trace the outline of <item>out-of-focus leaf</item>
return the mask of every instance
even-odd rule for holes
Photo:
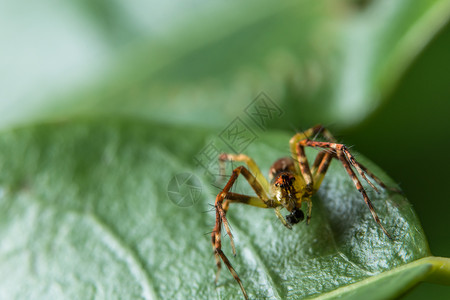
[[[204,299],[238,297],[241,291],[230,274],[224,269],[217,290],[214,285],[215,265],[208,232],[213,228],[214,213],[205,213],[217,192],[202,174],[203,169],[196,167],[193,159],[209,141],[215,142],[215,132],[191,128],[180,129],[145,123],[108,121],[81,121],[20,129],[2,134],[0,140],[1,185],[0,212],[0,234],[3,242],[0,250],[1,298],[80,298],[95,297],[111,299],[165,299],[188,298]],[[282,226],[272,211],[239,205],[231,206],[228,216],[235,236],[238,254],[234,259],[225,237],[224,250],[230,257],[252,298],[295,299],[319,295],[405,265],[430,254],[417,217],[403,195],[384,192],[369,193],[383,223],[395,239],[391,242],[376,224],[363,200],[340,164],[333,161],[318,195],[314,197],[313,217],[310,226],[300,223],[291,231]],[[266,174],[272,161],[287,154],[288,134],[268,133],[248,146],[246,153],[251,155]],[[168,197],[169,184],[174,176],[185,171],[203,178],[202,191],[190,207],[176,206]],[[394,184],[381,170],[359,155],[360,160],[389,184]],[[235,191],[248,191],[243,181]],[[307,152],[311,160],[315,150]]]
[[[392,89],[412,61],[434,36],[448,21],[450,14],[450,2],[443,0],[430,0],[418,2],[407,0],[399,1],[373,1],[369,8],[348,22],[339,39],[342,56],[342,63],[336,68],[337,72],[333,78],[335,89],[332,94],[331,109],[335,112],[336,122],[349,125],[362,120],[377,107]]]
[[[284,119],[273,123],[272,127],[287,128],[321,122],[345,126],[358,122],[375,108],[409,63],[450,16],[450,6],[446,0],[421,1],[420,5],[411,0],[395,1],[373,1],[363,9],[356,8],[352,2],[320,1],[286,1],[281,3],[272,1],[214,2],[207,5],[197,0],[173,2],[169,5],[158,1],[108,2],[106,10],[104,1],[56,4],[44,0],[38,11],[31,9],[25,14],[17,13],[24,4],[16,1],[5,6],[0,17],[3,33],[0,38],[4,55],[0,56],[3,73],[0,89],[1,128],[44,119],[59,119],[75,115],[126,115],[162,122],[213,126],[221,128],[242,111],[261,91],[265,91],[286,113]]]
[[[159,1],[147,2],[108,3],[110,14],[118,15],[111,19],[98,12],[103,3],[99,0],[87,5],[65,3],[56,5],[44,0],[39,10],[30,10],[27,15],[14,14],[24,3],[7,4],[2,12],[4,36],[1,42],[6,45],[1,56],[5,74],[0,87],[1,126],[6,127],[39,119],[60,118],[76,114],[126,114],[170,123],[179,122],[222,126],[243,109],[242,103],[249,102],[264,88],[282,90],[286,72],[296,71],[300,53],[316,58],[322,54],[329,43],[318,43],[313,49],[314,37],[328,35],[323,28],[334,18],[324,2],[306,5],[302,0],[279,3],[271,1],[215,2],[207,5],[197,0],[173,2],[169,5]],[[105,33],[105,23],[113,23],[112,28],[125,30],[129,37],[125,40],[119,39],[120,34]],[[305,88],[313,87],[303,80]],[[34,46],[39,38],[39,47]],[[24,24],[35,24],[30,28]],[[17,39],[17,31],[22,33]]]

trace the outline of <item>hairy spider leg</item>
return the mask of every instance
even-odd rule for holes
[[[240,166],[234,169],[227,183],[222,191],[217,196],[215,201],[216,217],[216,223],[213,231],[211,235],[211,239],[215,256],[217,268],[216,279],[216,283],[220,274],[221,266],[220,258],[224,262],[228,269],[240,286],[245,298],[248,299],[246,292],[239,277],[226,256],[221,249],[221,225],[223,224],[227,233],[229,236],[234,256],[236,253],[232,234],[227,220],[226,215],[230,202],[238,202],[260,207],[264,205],[267,207],[275,207],[281,204],[269,199],[263,186],[253,174],[248,169],[243,166]],[[258,197],[252,197],[229,192],[231,188],[240,174],[242,174],[253,189]],[[255,172],[261,173],[253,160],[244,155],[241,155],[237,158],[245,159],[250,168]],[[223,160],[237,157],[238,156],[225,154],[220,156]],[[259,178],[262,178],[268,186],[267,180],[263,176]],[[253,162],[252,166],[248,164],[248,162]]]
[[[261,198],[254,196],[250,196],[242,194],[230,192],[228,192],[226,196],[225,200],[223,203],[223,209],[226,213],[228,209],[228,207],[225,208],[225,203],[240,203],[249,205],[261,208],[274,208],[280,206],[281,204],[276,201],[269,200],[268,202],[264,202]]]
[[[391,235],[390,235],[381,223],[379,218],[373,206],[371,201],[368,196],[360,181],[351,167],[354,166],[360,175],[372,186],[374,185],[368,181],[367,177],[362,175],[363,171],[368,169],[357,162],[347,149],[345,145],[332,142],[326,142],[312,141],[308,139],[299,140],[298,144],[305,146],[322,148],[334,150],[338,159],[340,160],[346,171],[351,178],[356,188],[361,194],[373,217],[376,222],[381,228],[385,234],[389,239],[392,239]],[[373,173],[365,173],[377,182],[377,183],[382,181],[376,177],[372,177]],[[381,186],[386,186],[383,182]]]
[[[312,211],[312,205],[311,196],[316,193],[320,186],[327,171],[331,161],[333,157],[333,154],[327,151],[320,151],[317,155],[315,159],[314,163],[310,170],[312,177],[312,188],[311,195],[306,200],[308,205],[308,209],[306,222],[309,224],[311,219]],[[306,158],[306,156],[303,157]]]
[[[364,173],[368,175],[371,178],[380,186],[385,189],[398,193],[402,193],[402,191],[394,187],[390,187],[385,184],[376,176],[364,166],[355,160],[353,156],[348,152],[348,160],[349,158],[351,164],[355,167],[362,176],[364,178],[368,181],[365,176],[363,176]],[[374,189],[377,191],[376,187]]]
[[[247,166],[248,168],[256,178],[256,179],[262,186],[265,192],[268,193],[269,191],[269,184],[267,180],[262,173],[257,165],[252,158],[244,154],[234,154],[222,153],[219,157],[220,170],[221,174],[219,175],[224,175],[225,169],[225,163],[228,161],[244,162]]]
[[[303,145],[299,142],[302,140],[308,139],[320,134],[329,142],[334,142],[335,140],[329,131],[321,125],[317,125],[303,132],[295,134],[290,141],[290,148],[292,157],[299,163],[295,165],[298,173],[302,174],[305,184],[305,193],[303,196],[302,201],[306,201],[308,206],[307,220],[306,221],[308,225],[310,222],[312,210],[312,203],[311,198],[314,193],[318,190],[328,168],[330,162],[333,157],[331,153],[327,153],[327,151],[323,151],[319,152],[311,169],[310,169]]]
[[[333,136],[326,128],[321,125],[317,125],[300,133],[296,133],[290,140],[290,150],[293,158],[297,160],[297,149],[296,151],[297,144],[300,140],[309,139],[316,136],[320,134],[322,136],[329,142],[336,142],[334,137]],[[319,153],[319,155],[323,155],[321,154]]]
[[[235,248],[231,231],[228,222],[226,218],[226,213],[228,209],[229,203],[228,205],[227,195],[229,191],[234,184],[238,176],[242,174],[248,182],[258,196],[264,203],[268,203],[269,199],[261,184],[257,180],[255,176],[246,168],[243,166],[239,166],[233,170],[232,174],[228,182],[222,191],[217,195],[215,203],[216,212],[220,214],[222,224],[223,224],[230,238],[230,242],[233,250],[233,255],[235,255]],[[221,227],[217,228],[217,223],[215,229],[213,232],[216,236],[220,234]]]
[[[269,187],[269,183],[262,173],[257,165],[253,159],[244,154],[233,154],[223,153],[219,156],[220,170],[222,176],[225,170],[225,161],[231,161],[242,162],[246,163],[251,172],[255,176],[257,181],[262,185],[266,194],[270,194]],[[270,202],[268,207],[275,208],[275,213],[277,217],[282,223],[286,227],[289,229],[292,229],[291,225],[289,225],[284,217],[281,213],[282,206],[278,201],[267,198],[268,200],[264,199],[258,196],[264,203]],[[223,209],[227,212],[229,204],[228,198],[228,196],[223,204]],[[249,203],[248,204],[255,206],[259,206]]]
[[[323,151],[319,152],[311,169],[311,173],[312,171],[314,185],[313,186],[313,193],[317,192],[324,178],[332,159],[335,157],[337,158],[338,157],[334,154],[327,151]]]

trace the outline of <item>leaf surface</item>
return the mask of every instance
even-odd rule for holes
[[[166,299],[187,298],[206,299],[239,297],[240,289],[226,269],[222,272],[218,288],[214,286],[215,265],[208,232],[212,230],[215,214],[207,212],[218,191],[193,160],[208,141],[218,139],[215,132],[192,128],[164,127],[151,123],[79,120],[71,122],[20,129],[2,134],[0,142],[1,182],[1,210],[0,233],[2,240],[0,269],[2,298],[85,298],[96,297],[112,299]],[[224,251],[230,258],[252,298],[295,299],[319,295],[396,268],[429,255],[427,243],[417,218],[404,196],[383,191],[378,195],[373,192],[369,194],[382,221],[395,240],[390,242],[373,220],[368,209],[340,164],[333,162],[318,193],[314,198],[313,217],[309,226],[301,222],[291,231],[284,228],[277,219],[273,211],[240,205],[231,206],[229,218],[236,241],[237,256],[232,258],[228,238],[224,238]],[[279,132],[269,132],[251,144],[247,150],[266,174],[272,162],[286,153],[289,136]],[[169,183],[175,175],[188,172],[201,179],[201,193],[197,195],[192,206],[184,207],[174,204],[168,197]],[[395,185],[381,170],[359,155],[360,160],[390,185]],[[235,191],[248,192],[246,185],[242,179]],[[311,161],[315,150],[308,152]]]

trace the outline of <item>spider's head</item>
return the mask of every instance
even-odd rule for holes
[[[272,191],[276,198],[276,199],[291,213],[285,216],[287,223],[291,226],[300,222],[304,219],[304,215],[303,211],[299,208],[301,205],[301,180],[292,172],[281,172],[275,176],[272,181]]]
[[[294,173],[288,172],[282,172],[272,179],[272,192],[275,197],[288,211],[292,211],[296,207],[299,200],[299,194],[300,188],[298,185],[300,181],[295,177],[297,177]]]

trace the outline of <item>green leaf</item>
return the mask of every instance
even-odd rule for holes
[[[282,108],[283,119],[273,119],[267,128],[291,128],[291,124],[334,123],[341,127],[357,123],[379,105],[411,61],[448,19],[450,8],[448,1],[372,1],[362,8],[350,1],[290,1],[281,3],[273,1],[217,2],[179,1],[169,6],[161,2],[85,1],[57,3],[42,0],[34,7],[24,0],[3,4],[0,13],[1,70],[0,93],[0,215],[0,275],[0,298],[148,298],[221,298],[240,297],[240,289],[225,269],[216,288],[213,283],[215,268],[208,232],[213,228],[214,214],[205,213],[218,191],[194,160],[210,141],[215,141],[222,151],[229,151],[212,128],[221,129],[237,116],[263,90]],[[398,296],[420,280],[439,278],[448,284],[448,262],[434,258],[422,258],[430,255],[425,237],[411,206],[402,195],[384,193],[370,195],[385,225],[396,239],[389,242],[374,222],[360,196],[339,164],[334,162],[314,203],[312,225],[299,224],[292,232],[283,228],[271,211],[241,206],[232,207],[229,216],[236,239],[238,255],[232,259],[229,244],[224,242],[224,249],[239,273],[250,295],[257,298],[348,297],[374,297],[374,289],[381,298]],[[272,161],[287,154],[289,134],[273,132],[257,133],[261,137],[246,149],[266,173]],[[202,194],[198,196],[198,181],[173,199],[176,174],[194,174],[201,179]],[[377,167],[361,157],[361,161],[394,185]],[[185,202],[187,192],[195,196],[195,206]],[[235,189],[252,192],[242,181]],[[313,161],[313,149],[308,154]]]
[[[287,112],[284,119],[273,123],[272,127],[287,129],[301,120],[303,127],[317,123],[335,123],[342,127],[357,123],[373,111],[390,90],[412,60],[449,18],[450,6],[446,0],[427,0],[417,4],[414,0],[391,1],[372,1],[362,9],[350,1],[284,1],[280,3],[272,0],[211,2],[207,5],[197,0],[177,1],[170,6],[157,1],[142,3],[115,1],[64,2],[56,4],[47,0],[41,0],[44,4],[26,14],[16,13],[24,3],[16,1],[2,9],[0,28],[13,28],[12,33],[0,38],[6,54],[2,56],[8,72],[0,83],[1,128],[43,120],[58,120],[76,115],[125,115],[166,123],[188,124],[222,128],[263,90]],[[36,35],[44,46],[36,48]],[[30,23],[37,24],[31,31],[25,25]],[[16,39],[15,32],[20,32],[21,39]],[[30,47],[34,55],[28,55]]]
[[[3,298],[39,298],[174,299],[203,299],[241,297],[239,287],[225,268],[221,275],[218,288],[214,286],[215,265],[209,235],[214,223],[214,213],[208,211],[218,191],[194,160],[209,141],[223,150],[216,132],[194,128],[167,127],[152,123],[78,120],[70,122],[37,126],[3,133],[0,138],[1,187],[0,208],[0,235],[3,243],[0,249],[0,288]],[[385,271],[407,268],[409,263],[429,255],[427,243],[415,213],[403,195],[383,191],[369,194],[382,222],[395,239],[391,242],[373,220],[367,207],[340,164],[333,162],[320,190],[314,198],[313,217],[309,226],[301,222],[291,231],[282,226],[272,211],[242,205],[230,206],[229,217],[237,246],[237,257],[232,257],[228,239],[224,237],[224,250],[239,274],[251,298],[298,299],[334,291],[339,296],[350,292],[345,287],[352,284],[360,284],[356,291],[371,291],[370,286],[382,286],[379,280],[367,285],[364,280],[390,278]],[[273,161],[287,154],[289,135],[277,132],[267,132],[251,144],[245,152],[254,158],[265,174]],[[179,173],[189,173],[201,178],[201,194],[194,197],[194,205],[186,207],[177,205],[168,197],[171,180]],[[424,277],[425,272],[407,272],[401,286],[390,286],[385,295],[396,295],[401,288]],[[358,154],[357,158],[392,187],[395,183],[369,161]],[[247,192],[248,188],[243,180],[235,191]],[[307,152],[312,161],[315,150]]]
[[[401,295],[418,283],[423,280],[444,284],[448,284],[450,277],[450,259],[438,257],[426,257],[392,270],[376,276],[370,277],[355,284],[343,287],[320,296],[316,299],[333,299],[337,298],[350,299],[386,299]]]
[[[342,63],[337,69],[337,73],[332,79],[336,88],[332,95],[331,108],[339,122],[349,125],[360,121],[378,107],[395,86],[413,60],[435,35],[448,21],[450,13],[450,2],[443,0],[430,0],[418,2],[407,0],[399,1],[373,1],[372,5],[349,21],[339,40]]]

